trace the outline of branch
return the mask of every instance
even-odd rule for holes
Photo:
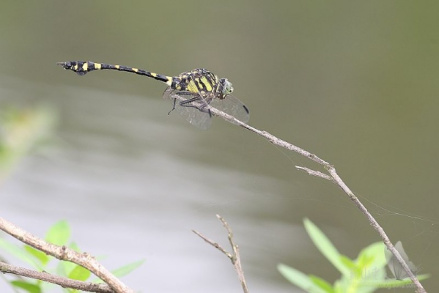
[[[233,251],[233,253],[228,252],[222,247],[217,243],[209,239],[198,231],[192,230],[193,232],[205,241],[220,251],[228,257],[231,261],[236,271],[242,287],[244,293],[249,293],[241,263],[239,249],[238,245],[234,243],[233,237],[233,233],[230,226],[228,224],[219,214],[217,217],[223,224],[228,233],[228,239]]]
[[[105,293],[112,293],[114,292],[108,285],[104,284],[98,284],[89,282],[85,282],[74,280],[67,278],[53,275],[46,272],[39,272],[20,267],[14,266],[4,262],[0,262],[0,271],[3,273],[9,273],[21,276],[39,280],[52,283],[60,286],[64,288],[69,288],[84,291],[90,292]]]
[[[114,292],[121,293],[130,293],[135,292],[129,288],[118,279],[109,271],[105,268],[92,256],[87,253],[80,253],[63,246],[61,247],[47,242],[34,236],[4,219],[0,217],[0,229],[22,242],[58,259],[75,263],[85,268],[94,274],[106,283]]]
[[[329,163],[315,155],[301,148],[276,137],[266,131],[260,130],[240,121],[232,116],[217,109],[209,106],[210,111],[215,115],[220,117],[229,122],[238,125],[259,135],[270,141],[272,143],[276,145],[295,152],[319,164],[325,168],[328,173],[327,175],[319,171],[315,171],[309,168],[296,166],[299,170],[304,170],[310,175],[317,176],[332,182],[342,189],[366,217],[372,226],[378,233],[387,247],[392,253],[404,269],[416,287],[417,288],[416,292],[419,293],[427,293],[426,292],[422,285],[391,242],[384,230],[350,189],[344,182],[337,173],[335,167]]]
[[[331,181],[333,181],[333,178],[330,176],[319,171],[313,170],[309,168],[306,167],[296,166],[296,169],[304,171],[308,173],[309,175],[323,178],[324,179]]]

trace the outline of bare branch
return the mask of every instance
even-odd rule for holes
[[[425,290],[415,275],[409,267],[398,251],[391,242],[389,238],[383,229],[375,219],[368,211],[367,209],[342,180],[337,173],[334,167],[327,169],[336,183],[349,197],[360,210],[366,217],[371,224],[374,229],[379,233],[382,238],[384,243],[387,247],[392,253],[404,269],[417,288],[417,292],[422,293],[426,292]]]
[[[209,106],[210,111],[215,115],[220,117],[227,121],[240,126],[257,134],[265,138],[274,144],[297,153],[323,166],[328,171],[329,175],[308,168],[295,166],[300,170],[306,171],[310,175],[322,178],[333,182],[343,190],[360,210],[366,217],[372,226],[378,233],[387,247],[395,256],[398,261],[402,266],[416,287],[417,288],[416,292],[420,293],[424,293],[426,292],[422,285],[391,242],[384,230],[375,219],[367,210],[364,206],[338,175],[334,166],[315,155],[301,148],[276,137],[266,131],[259,130],[249,125],[238,120],[232,116],[219,110]]]
[[[228,239],[233,251],[233,253],[228,252],[216,242],[208,238],[199,232],[194,230],[191,230],[205,241],[226,255],[231,261],[236,271],[242,287],[244,293],[248,293],[248,287],[245,279],[244,272],[242,268],[240,256],[239,249],[238,245],[234,243],[233,237],[233,233],[230,226],[228,224],[219,214],[217,217],[223,224],[223,225],[227,231],[228,235]]]
[[[237,273],[242,286],[244,293],[248,293],[248,289],[245,278],[241,263],[239,249],[238,245],[234,243],[233,237],[233,233],[231,228],[224,218],[217,214],[217,218],[221,221],[228,232],[228,238],[231,246],[233,250],[233,256],[235,256],[231,259]]]
[[[221,245],[217,243],[212,240],[211,240],[199,232],[195,230],[192,230],[192,231],[206,242],[213,246],[214,247],[219,250],[223,253],[229,258],[231,259],[234,257],[222,247],[221,246]]]
[[[129,288],[98,262],[97,262],[95,258],[87,253],[79,253],[64,246],[61,247],[47,242],[34,236],[4,219],[0,217],[0,229],[24,243],[32,247],[56,258],[60,260],[69,261],[79,265],[87,269],[106,283],[117,293],[130,293],[135,292]]]
[[[5,273],[9,273],[21,276],[39,280],[52,283],[60,286],[64,288],[68,288],[75,289],[83,291],[91,292],[104,293],[112,293],[114,292],[108,285],[104,284],[98,284],[89,282],[85,282],[74,280],[68,278],[56,276],[45,272],[39,272],[32,270],[20,267],[14,266],[4,262],[0,262],[0,272]]]
[[[306,167],[296,166],[296,169],[305,171],[306,172],[310,175],[323,178],[324,179],[328,180],[333,182],[335,180],[332,177],[319,171],[313,170],[309,168]]]

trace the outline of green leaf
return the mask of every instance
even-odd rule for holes
[[[90,277],[91,273],[90,271],[78,265],[76,265],[76,267],[69,273],[68,277],[71,279],[82,281],[85,281]]]
[[[0,237],[0,248],[9,254],[25,262],[35,268],[42,271],[42,267],[35,261],[33,257],[30,257],[28,253],[24,250],[24,248],[13,244],[8,242],[4,239]]]
[[[348,267],[351,271],[355,271],[357,270],[357,266],[356,263],[346,256],[340,254],[340,260],[343,264],[344,266]]]
[[[313,275],[309,275],[309,277],[314,284],[324,290],[324,292],[333,293],[334,291],[335,290],[331,287],[333,286],[325,280],[319,277]]]
[[[308,233],[314,244],[318,249],[333,265],[335,267],[340,271],[343,276],[348,277],[351,273],[350,268],[344,264],[342,260],[341,261],[341,256],[337,249],[333,245],[330,241],[317,226],[316,226],[308,219],[304,219],[304,225]]]
[[[56,270],[57,274],[61,276],[68,277],[68,276],[74,269],[77,265],[73,263],[66,261],[59,261],[57,265]]]
[[[36,249],[30,246],[26,245],[25,244],[24,248],[29,254],[33,256],[40,261],[43,266],[46,266],[48,263],[50,259],[50,257],[43,252]]]
[[[36,145],[50,133],[55,123],[55,117],[53,109],[43,106],[26,109],[10,108],[2,106],[0,113],[1,137],[0,138],[0,182],[4,179],[18,163],[19,159],[25,155]]]
[[[144,262],[146,260],[140,260],[121,267],[112,271],[112,272],[115,276],[120,277],[124,276],[130,273],[134,270],[141,266]]]
[[[35,293],[40,293],[42,292],[41,288],[37,285],[33,284],[23,281],[12,281],[9,283],[16,287],[28,291],[26,292]]]
[[[413,284],[412,283],[411,279],[407,278],[402,280],[391,279],[387,279],[380,282],[376,282],[373,284],[377,287],[382,288],[394,288],[401,287],[409,285]],[[430,277],[430,275],[428,274],[421,274],[423,275],[419,275],[415,276],[417,277],[419,281],[424,280]],[[369,280],[368,284],[373,282]]]
[[[69,225],[68,225],[67,221],[63,220],[54,224],[49,230],[46,235],[46,241],[56,245],[62,246],[67,244],[71,234]]]
[[[370,288],[376,288],[376,286],[370,286],[370,281],[379,283],[385,280],[386,274],[386,261],[384,253],[384,245],[381,241],[370,245],[365,248],[360,252],[358,257],[356,261],[357,266],[361,273],[361,279],[359,283],[359,288],[364,285]]]
[[[385,261],[383,244],[379,242],[372,244],[362,250],[355,261],[351,261],[346,256],[341,256],[341,260],[346,266],[350,267],[351,272],[350,276],[344,276],[334,284],[334,288],[339,292],[346,292],[367,293],[374,292],[377,288],[376,284],[382,282],[385,277]]]
[[[56,273],[61,276],[67,277],[69,271],[73,270],[73,266],[69,268],[65,264],[70,262],[63,261],[59,261],[56,267]]]
[[[311,278],[303,273],[293,268],[283,264],[278,264],[277,268],[280,273],[289,281],[298,287],[308,292],[317,293],[324,293],[333,292],[331,291],[326,291],[320,287],[321,286],[315,284]]]
[[[381,242],[377,242],[372,244],[361,250],[357,258],[356,262],[360,267],[365,268],[374,268],[378,269],[386,267],[386,260],[384,252],[385,250],[385,245]]]
[[[71,242],[68,246],[69,248],[77,252],[81,252],[80,248],[79,247],[76,242]]]
[[[350,269],[350,273],[349,276],[343,276],[339,279],[339,283],[337,288],[342,288],[346,291],[351,285],[351,283],[358,283],[358,282],[362,277],[362,272],[360,268],[356,265],[356,263],[347,257],[343,255],[340,255],[340,260],[344,265]]]

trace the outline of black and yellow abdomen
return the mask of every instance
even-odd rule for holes
[[[62,66],[65,70],[71,70],[75,72],[79,75],[84,75],[89,72],[96,70],[112,70],[123,71],[133,73],[140,75],[149,77],[164,82],[170,86],[172,83],[173,78],[168,76],[151,72],[136,68],[118,65],[107,64],[103,63],[99,63],[88,61],[70,61],[66,62],[58,62],[57,64]]]

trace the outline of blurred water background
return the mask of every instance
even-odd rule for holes
[[[142,267],[123,279],[130,286],[143,292],[240,292],[241,288],[228,260],[193,234],[190,229],[196,229],[227,246],[226,235],[214,214],[223,215],[232,226],[241,249],[243,265],[252,292],[299,292],[276,272],[276,264],[281,262],[333,282],[339,274],[316,250],[303,229],[302,220],[307,216],[328,235],[342,253],[354,258],[362,248],[380,239],[365,219],[341,191],[332,184],[297,171],[295,165],[318,168],[315,164],[277,147],[249,132],[216,118],[209,131],[201,131],[175,115],[167,115],[171,105],[160,98],[166,85],[156,81],[126,73],[103,71],[80,77],[57,66],[56,61],[88,60],[133,66],[168,75],[175,75],[194,68],[205,67],[233,82],[235,94],[251,111],[250,124],[315,153],[336,166],[341,176],[377,218],[394,242],[401,240],[411,260],[434,277],[424,282],[428,292],[439,288],[436,249],[438,242],[438,157],[439,23],[437,2],[423,3],[411,1],[324,2],[274,1],[33,1],[3,1],[0,13],[0,107],[30,107],[44,103],[57,110],[59,124],[50,140],[27,156],[0,187],[0,215],[40,237],[56,220],[65,219],[72,225],[74,240],[88,253],[107,256],[103,262],[111,269],[142,258],[147,260]],[[10,292],[10,288],[0,282],[1,292]]]

